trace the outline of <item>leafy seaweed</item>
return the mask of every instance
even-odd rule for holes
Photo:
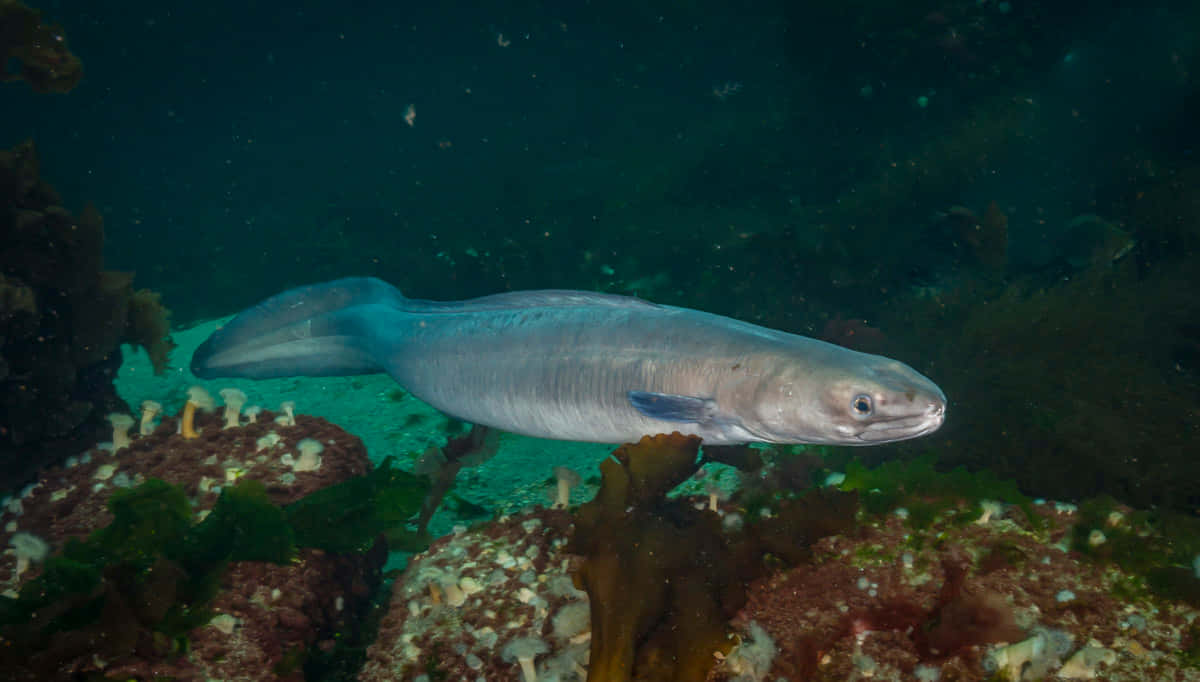
[[[1032,501],[1019,491],[1014,481],[1000,479],[989,471],[971,472],[961,466],[947,472],[938,472],[935,467],[936,457],[930,453],[908,460],[890,460],[871,470],[856,459],[846,463],[845,479],[840,486],[842,490],[860,492],[863,509],[877,516],[903,506],[910,510],[910,522],[916,527],[930,523],[936,515],[962,501],[978,504],[985,500],[995,500],[1014,505],[1022,510],[1030,524],[1039,529],[1043,525],[1041,519],[1034,513]]]
[[[365,551],[372,545],[380,533],[403,528],[408,520],[418,511],[429,489],[429,480],[394,467],[394,459],[389,457],[369,475],[354,478],[311,494],[283,509],[285,517],[295,534],[297,544],[335,552]]]
[[[233,487],[224,489],[219,499],[203,522],[196,527],[189,537],[190,545],[188,553],[196,562],[215,563],[230,559],[284,563],[292,559],[296,551],[295,534],[281,509],[270,502],[263,485],[259,481],[243,480]]]
[[[366,551],[385,532],[404,537],[406,523],[417,512],[429,487],[428,480],[394,468],[390,459],[374,471],[314,493],[283,509],[271,503],[262,484],[248,479],[225,489],[208,515],[199,523],[193,523],[192,507],[181,488],[157,479],[114,493],[107,502],[114,520],[84,540],[69,540],[60,554],[47,560],[40,575],[25,584],[16,598],[0,597],[0,665],[14,679],[49,679],[61,663],[79,654],[78,642],[89,642],[89,652],[112,661],[134,650],[139,642],[153,642],[156,655],[171,656],[187,652],[187,633],[212,619],[207,605],[216,594],[223,571],[229,561],[266,561],[284,564],[294,558],[298,547],[314,547],[336,552]]]
[[[1193,605],[1200,605],[1200,581],[1195,574],[1192,563],[1200,553],[1200,519],[1166,509],[1123,513],[1116,500],[1107,495],[1086,500],[1079,506],[1079,522],[1072,528],[1070,539],[1072,549],[1094,559],[1113,561],[1125,571],[1141,577],[1146,587],[1153,593],[1166,598],[1181,600]]]
[[[93,533],[85,545],[76,548],[81,558],[93,560],[102,557],[112,560],[140,563],[152,561],[156,555],[168,551],[175,553],[178,545],[188,533],[192,524],[191,504],[181,489],[158,479],[152,479],[139,486],[115,492],[109,499],[108,506],[114,517],[109,525]],[[87,556],[89,550],[96,552],[97,556]]]

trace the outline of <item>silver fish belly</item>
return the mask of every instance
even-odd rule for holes
[[[371,278],[351,278],[287,291],[241,313],[202,344],[193,356],[192,371],[201,378],[232,377],[326,376],[386,372],[419,399],[456,418],[534,437],[610,443],[633,442],[643,435],[675,431],[701,437],[709,445],[756,442],[864,445],[901,440],[931,433],[943,424],[947,398],[933,382],[901,362],[707,313],[620,296],[572,291],[515,292],[456,302],[408,300],[387,283]]]

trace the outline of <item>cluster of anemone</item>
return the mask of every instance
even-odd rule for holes
[[[106,418],[112,427],[111,440],[97,444],[95,450],[117,454],[134,443],[135,439],[153,435],[162,424],[158,421],[164,409],[160,402],[148,399],[141,402],[138,418],[123,412],[110,413]],[[30,565],[41,562],[45,557],[47,544],[32,534],[18,531],[18,522],[15,518],[6,522],[5,531],[14,534],[10,540],[10,547],[3,553],[15,556],[17,561],[11,580],[14,584]],[[212,413],[218,408],[216,402],[204,387],[192,386],[187,390],[187,399],[179,417],[177,434],[184,439],[198,438],[201,430],[196,424],[196,412]],[[256,405],[246,406],[248,396],[242,391],[231,387],[219,391],[224,408],[222,429],[229,429],[256,423],[264,408]],[[296,443],[297,456],[284,452],[280,461],[291,468],[291,472],[283,474],[283,483],[294,483],[294,473],[318,471],[321,467],[324,445],[312,438],[306,438]],[[92,492],[99,492],[107,487],[125,488],[142,482],[142,475],[131,476],[119,470],[116,458],[98,466],[93,474]],[[29,485],[17,495],[4,498],[4,507],[15,517],[20,516],[23,500],[41,484]],[[274,421],[281,427],[295,426],[295,402],[286,400],[280,406],[280,414]],[[92,461],[92,450],[64,459],[63,466],[69,469]],[[257,451],[283,444],[282,438],[273,431],[258,440]],[[245,471],[235,466],[226,470],[226,483],[233,483]],[[203,476],[200,487],[206,491],[219,492],[222,486]],[[50,501],[58,501],[69,495],[73,488],[53,491]]]
[[[126,447],[132,442],[130,432],[136,423],[138,436],[150,436],[158,426],[156,419],[164,411],[161,402],[147,399],[141,402],[139,419],[124,413],[113,413],[106,416],[113,428],[111,445],[104,448],[115,451]],[[223,430],[256,423],[264,409],[258,405],[246,405],[248,398],[244,392],[235,388],[224,388],[219,391],[223,408]],[[200,432],[196,425],[196,412],[211,413],[219,407],[211,394],[202,386],[190,386],[187,391],[187,397],[179,420],[178,433],[185,439],[199,438]],[[283,401],[279,409],[281,413],[274,421],[281,426],[295,426],[295,401]]]
[[[390,612],[381,625],[381,635],[369,653],[369,662],[360,679],[366,681],[400,679],[521,680],[525,682],[565,682],[586,680],[591,634],[588,594],[576,588],[571,580],[562,512],[542,511],[519,517],[506,517],[473,532],[462,529],[439,541],[415,560],[394,588]],[[429,668],[427,662],[436,659],[436,669]]]
[[[313,548],[319,539],[293,545],[275,520],[282,508],[348,482],[371,470],[363,443],[324,420],[292,414],[293,428],[260,417],[253,428],[247,422],[245,402],[223,391],[224,406],[237,416],[237,427],[224,428],[225,416],[193,414],[192,428],[201,437],[185,440],[180,415],[164,415],[160,405],[147,403],[145,435],[134,417],[114,418],[113,448],[96,446],[38,473],[38,481],[3,499],[4,515],[0,520],[0,592],[9,620],[0,619],[0,638],[12,645],[0,654],[2,679],[50,679],[52,673],[26,674],[26,649],[64,675],[80,670],[114,679],[260,679],[263,675],[296,680],[296,675],[277,672],[318,641],[328,650],[335,641],[319,639],[359,622],[367,594],[374,589],[384,557],[380,543],[371,551],[331,552]],[[178,595],[195,608],[194,594],[176,591],[183,580],[214,587],[184,624],[189,655],[183,657],[159,647],[105,646],[104,635],[157,634],[178,624],[162,615]],[[88,607],[97,592],[70,593],[81,577],[80,558],[104,580],[104,594],[125,604],[154,604],[113,620]],[[30,596],[60,594],[60,584],[69,589],[49,610],[68,613],[64,635],[58,621],[47,625],[24,614]],[[320,508],[315,521],[286,522],[298,538],[342,503],[312,498]],[[251,539],[233,555],[227,551],[232,528]],[[255,452],[255,439],[270,433],[273,451]],[[129,561],[112,549],[136,546],[137,560]],[[55,643],[64,636],[89,646],[61,648]],[[207,402],[200,391],[190,392],[196,413]],[[144,482],[148,485],[123,494],[107,493]],[[293,468],[283,463],[285,450],[295,454]],[[66,549],[78,541],[88,548],[84,553]],[[183,551],[183,559],[160,557],[173,550]],[[249,485],[233,486],[243,474],[254,481]],[[188,540],[156,542],[179,533]],[[63,584],[63,566],[71,571]]]

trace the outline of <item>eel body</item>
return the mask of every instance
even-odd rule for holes
[[[457,419],[541,438],[612,443],[634,442],[644,435],[674,431],[699,436],[708,444],[759,442],[864,445],[901,440],[931,433],[943,423],[947,400],[936,384],[901,362],[703,312],[614,295],[560,290],[513,292],[453,303],[407,299],[388,283],[372,278],[350,278],[289,290],[244,311],[206,340],[193,355],[192,370],[200,378],[234,377],[332,376],[386,372],[413,395]]]

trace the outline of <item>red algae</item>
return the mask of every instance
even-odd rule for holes
[[[261,482],[271,502],[282,507],[315,491],[368,472],[372,468],[361,440],[323,419],[300,415],[291,427],[273,423],[271,414],[264,413],[257,423],[225,429],[219,415],[197,415],[198,439],[185,439],[177,433],[177,419],[168,417],[147,436],[132,435],[133,443],[115,452],[95,448],[45,471],[20,499],[4,511],[0,542],[6,548],[15,533],[28,533],[47,541],[53,554],[71,538],[82,538],[113,520],[106,503],[113,490],[156,478],[180,486],[190,498],[196,519],[208,514],[223,487],[241,479]],[[304,680],[301,664],[310,645],[332,648],[335,633],[360,621],[387,554],[383,543],[366,554],[337,555],[310,548],[301,549],[288,565],[249,561],[231,562],[220,575],[217,595],[205,606],[216,615],[209,624],[190,631],[185,655],[163,655],[160,647],[132,646],[129,654],[108,661],[84,652],[58,666],[62,676],[96,673],[115,678],[169,677],[177,680],[250,679]],[[297,443],[310,438],[322,443],[321,466],[313,471],[295,470],[290,463],[297,455]],[[38,574],[37,564],[14,579],[15,560],[6,555],[0,562],[0,583],[14,590]]]
[[[972,512],[965,504],[944,509],[925,530],[914,531],[901,514],[863,521],[857,530],[823,538],[811,545],[811,556],[749,583],[744,604],[729,623],[736,646],[730,652],[714,648],[707,680],[949,680],[962,681],[1050,679],[1199,680],[1200,672],[1186,667],[1177,652],[1186,645],[1197,610],[1127,588],[1133,578],[1109,563],[1098,563],[1069,551],[1065,540],[1079,516],[1070,505],[1039,504],[1032,507],[1042,524],[992,508],[987,519],[963,522]],[[504,654],[514,642],[535,647],[531,664],[538,680],[587,681],[592,630],[589,595],[573,585],[585,558],[567,553],[576,515],[560,510],[537,510],[445,536],[415,558],[393,589],[391,605],[359,679],[364,681],[433,679],[510,682],[524,680],[520,664]],[[1022,644],[1037,641],[1038,657],[1021,659]],[[677,503],[705,509],[708,499],[681,497]],[[670,679],[648,669],[633,677],[640,680]]]
[[[777,650],[766,679],[782,677],[792,680],[910,679],[919,672],[926,679],[968,681],[993,679],[993,673],[1004,672],[1014,679],[1041,679],[1053,674],[1085,676],[1079,669],[1105,680],[1200,679],[1200,672],[1185,668],[1177,655],[1187,623],[1198,615],[1194,609],[1148,597],[1121,598],[1117,586],[1130,578],[1111,565],[1094,563],[1069,552],[1061,541],[1077,515],[1068,507],[1040,504],[1035,510],[1047,523],[1047,531],[1036,534],[1005,518],[963,525],[951,520],[964,509],[949,509],[924,533],[916,533],[896,514],[867,525],[860,537],[833,536],[815,543],[813,561],[758,582],[750,589],[747,603],[733,623],[747,639],[756,627],[767,634]],[[1035,637],[1044,638],[1042,659],[1021,662],[1008,646]],[[1064,669],[1064,663],[1087,646],[1104,653],[1106,665]],[[734,679],[731,664],[714,669],[708,680]]]

